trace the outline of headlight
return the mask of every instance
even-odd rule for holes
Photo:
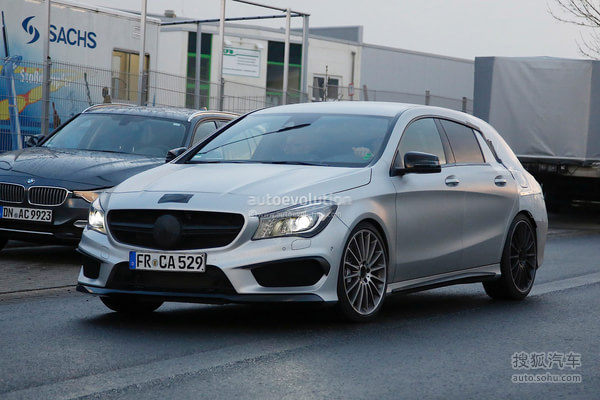
[[[99,196],[102,192],[102,190],[98,191],[74,191],[73,194],[78,197],[82,198],[88,202],[89,203],[93,203]]]
[[[100,204],[100,202],[97,198],[91,205],[89,210],[88,225],[90,229],[106,234],[105,220],[105,216]]]
[[[327,202],[321,202],[302,205],[298,205],[271,213],[259,215],[259,225],[252,239],[261,239],[288,236],[312,237],[322,231],[327,225],[337,209],[337,205]]]

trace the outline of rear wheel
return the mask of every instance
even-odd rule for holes
[[[124,298],[100,297],[101,301],[111,310],[123,313],[135,314],[152,312],[159,308],[163,303],[162,301],[150,300],[142,300],[134,298]]]
[[[512,223],[509,232],[503,251],[501,263],[501,279],[483,283],[484,289],[489,296],[496,299],[502,299],[521,300],[527,296],[531,290],[535,278],[537,266],[537,247],[535,231],[529,219],[522,215],[518,215]]]
[[[345,246],[339,271],[337,292],[338,296],[338,307],[345,318],[356,322],[369,320],[373,318],[382,306],[386,290],[387,283],[388,259],[386,249],[382,238],[373,225],[368,223],[360,223],[352,232]]]

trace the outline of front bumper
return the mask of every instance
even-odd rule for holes
[[[206,272],[173,272],[128,270],[129,251],[149,251],[115,242],[110,236],[86,229],[79,245],[79,251],[85,256],[79,277],[79,291],[100,296],[125,296],[130,295],[157,298],[167,301],[214,303],[233,302],[307,302],[337,302],[337,274],[343,246],[348,233],[347,227],[335,216],[326,228],[313,238],[288,237],[258,240],[250,240],[255,227],[246,227],[231,245],[222,248],[186,250],[185,253],[206,253],[207,265]]]
[[[48,223],[18,220],[0,219],[0,237],[4,237],[12,240],[19,240],[43,243],[53,243],[71,245],[77,245],[82,236],[83,228],[87,221],[89,209],[89,203],[82,199],[70,195],[62,205],[58,206],[33,206],[26,204],[0,203],[0,205],[14,207],[19,207],[49,210],[53,211],[53,219],[52,223]]]

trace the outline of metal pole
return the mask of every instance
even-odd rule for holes
[[[50,22],[51,0],[46,0],[46,8],[45,12],[46,26],[45,33],[46,31],[43,54],[43,73],[42,96],[41,134],[43,136],[47,136],[49,129],[50,88],[51,76],[50,70],[51,62],[49,53],[50,33]],[[19,149],[21,145],[19,141]]]
[[[286,11],[286,28],[285,35],[284,58],[283,85],[283,93],[282,104],[287,104],[288,81],[289,77],[289,60],[290,38],[290,33],[291,15],[289,7]]]
[[[196,48],[195,71],[195,75],[194,98],[194,108],[199,110],[200,106],[200,99],[201,61],[201,47],[202,39],[201,41],[202,31],[201,24],[197,22],[196,41]]]
[[[355,51],[351,51],[351,82],[352,88],[354,87],[355,69],[355,63],[356,53]],[[350,95],[350,93],[348,93],[351,101],[353,100],[353,95]]]
[[[301,85],[302,91],[307,97],[306,102],[310,97],[308,91],[308,58],[309,36],[309,16],[304,14],[303,19],[303,28],[302,51],[302,64]]]
[[[147,0],[142,0],[141,5],[142,11],[141,16],[140,35],[140,39],[139,66],[138,91],[138,105],[145,105],[144,93],[144,89],[143,85],[144,81],[145,47],[146,13],[147,15]]]
[[[425,105],[430,105],[430,99],[431,97],[430,90],[426,90],[425,93]]]
[[[218,56],[217,79],[216,78],[217,85],[219,105],[222,112],[222,107],[224,95],[223,74],[224,48],[224,42],[225,14],[226,0],[221,0],[220,20],[219,24],[220,46],[216,49],[218,52]]]

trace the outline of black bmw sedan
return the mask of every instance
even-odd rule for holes
[[[60,127],[36,146],[0,154],[0,250],[8,240],[19,240],[43,243],[71,244],[76,245],[87,222],[89,205],[101,192],[112,187],[133,175],[164,163],[168,151],[192,146],[235,118],[235,114],[213,111],[201,111],[173,108],[143,107],[107,104],[90,107]]]

